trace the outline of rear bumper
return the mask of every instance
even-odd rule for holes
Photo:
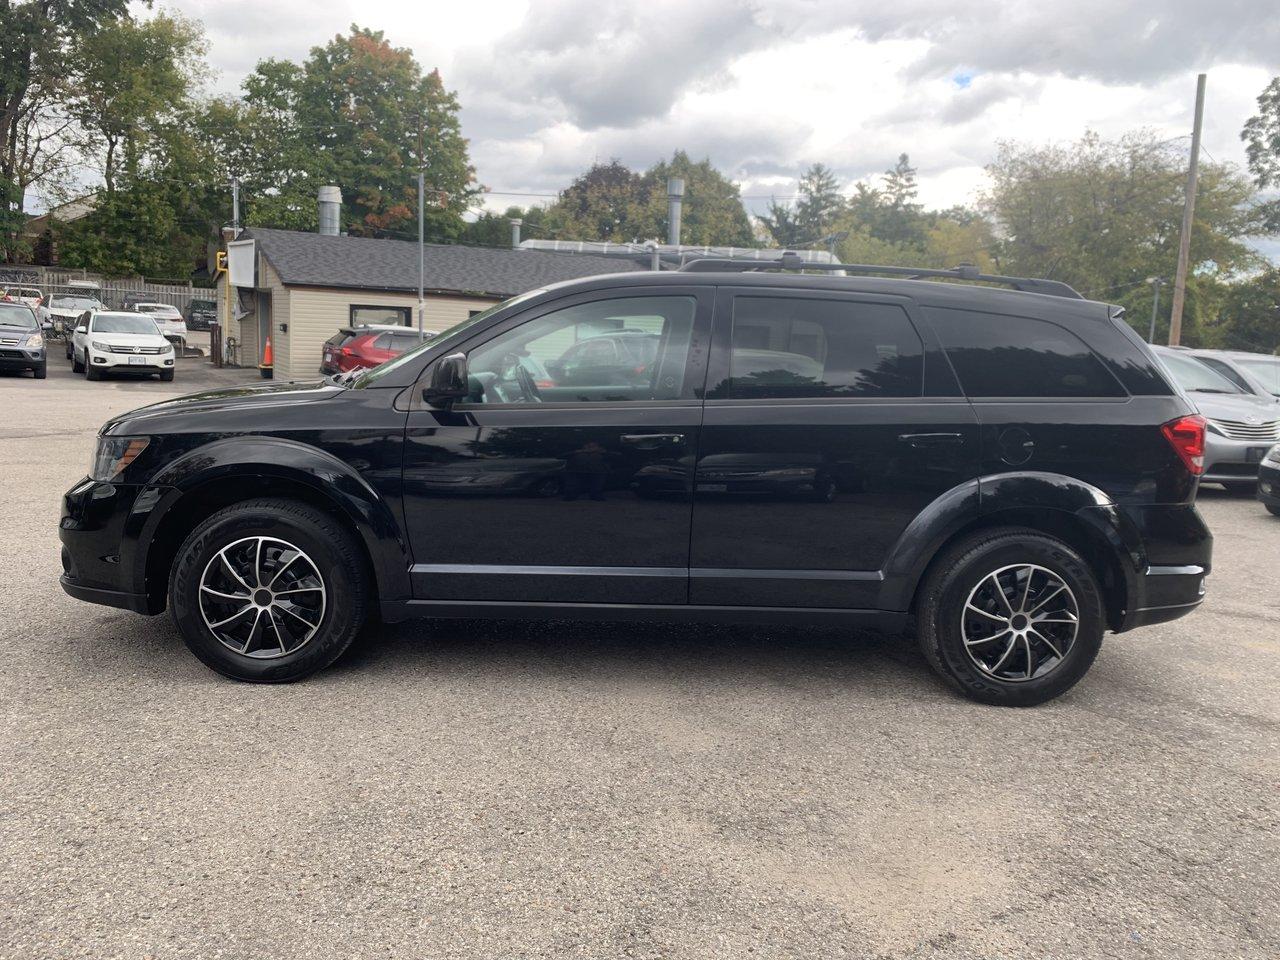
[[[1169,621],[1193,612],[1203,601],[1206,587],[1207,569],[1197,565],[1179,566],[1148,566],[1141,577],[1141,605],[1127,611],[1121,630],[1125,630]]]
[[[1213,537],[1194,504],[1167,505],[1124,506],[1119,508],[1133,526],[1136,550],[1130,550],[1130,559],[1138,562],[1129,579],[1125,607],[1115,631],[1122,632],[1138,627],[1170,621],[1193,612],[1204,599],[1207,577],[1211,569]]]

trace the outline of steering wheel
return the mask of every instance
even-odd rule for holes
[[[521,401],[534,403],[541,402],[540,392],[532,376],[526,367],[520,361],[520,357],[513,353],[504,358],[504,363],[510,362],[514,373],[514,378],[521,392]]]

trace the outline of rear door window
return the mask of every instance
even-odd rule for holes
[[[833,299],[742,296],[734,300],[728,377],[713,388],[710,397],[730,399],[763,399],[905,397],[922,395],[923,346],[905,311],[897,305]]]
[[[1128,396],[1118,381],[1080,338],[1057,324],[1031,318],[949,309],[930,310],[933,324],[967,396],[978,398],[1104,398]]]

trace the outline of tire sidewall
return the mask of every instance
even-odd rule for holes
[[[967,694],[988,703],[1017,706],[1035,705],[1054,698],[1076,684],[1088,671],[1099,650],[1105,627],[1103,598],[1088,563],[1066,545],[1044,536],[1009,537],[984,544],[963,555],[942,579],[935,607],[933,630],[937,652],[943,669]],[[1031,563],[1048,569],[1064,579],[1076,598],[1079,616],[1076,638],[1063,661],[1044,677],[1018,682],[1001,681],[981,671],[967,654],[961,627],[961,614],[970,594],[983,578],[1002,567]]]
[[[327,533],[306,518],[293,516],[292,512],[268,506],[218,514],[201,524],[182,545],[176,558],[170,584],[170,607],[175,621],[189,649],[209,667],[231,678],[261,682],[289,682],[328,666],[347,648],[359,628],[364,604],[353,571],[349,570],[350,560]],[[320,573],[326,592],[326,607],[318,631],[302,647],[282,657],[263,660],[237,654],[218,640],[205,624],[198,602],[200,581],[207,564],[228,544],[254,535],[280,538],[303,550],[311,558]]]

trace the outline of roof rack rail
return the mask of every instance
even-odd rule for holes
[[[707,257],[688,260],[679,269],[683,272],[749,272],[769,270],[807,270],[901,277],[912,279],[945,278],[1007,285],[1019,291],[1076,299],[1084,299],[1080,293],[1064,282],[1044,279],[981,274],[975,265],[966,263],[950,269],[935,269],[895,266],[814,262],[804,260],[792,251],[784,251],[780,258],[769,260],[738,258],[717,258]]]

